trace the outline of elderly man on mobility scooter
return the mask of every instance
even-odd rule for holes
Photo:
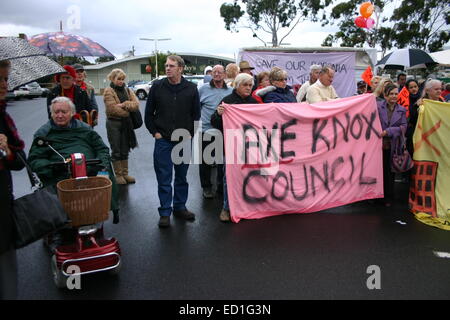
[[[114,214],[114,224],[119,222],[118,214],[117,189],[113,172],[110,163],[109,149],[104,143],[99,135],[88,125],[73,118],[75,108],[71,100],[65,97],[58,97],[51,102],[51,119],[34,133],[34,140],[29,153],[29,161],[31,168],[39,177],[45,186],[52,186],[65,179],[72,178],[79,178],[74,169],[75,161],[74,154],[83,154],[86,159],[98,159],[102,168],[106,169],[112,182],[111,210]],[[64,275],[64,268],[60,266],[66,260],[89,261],[89,266],[83,268],[88,271],[83,273],[99,272],[110,267],[101,261],[92,261],[98,258],[105,258],[102,249],[102,245],[115,246],[111,250],[115,252],[106,254],[110,260],[112,254],[117,256],[120,262],[120,249],[116,240],[112,245],[110,240],[103,239],[103,232],[102,228],[98,231],[90,226],[85,229],[81,228],[77,230],[67,229],[57,232],[50,236],[51,240],[49,244],[50,249],[55,253],[54,264],[58,261],[57,274],[59,278],[54,280],[58,286],[64,283],[61,279],[61,270]],[[62,163],[61,156],[66,159],[72,158],[72,172],[67,169],[67,165],[59,166],[54,163]],[[87,176],[96,176],[99,169],[98,166],[87,166]],[[90,246],[85,246],[86,238],[92,242]],[[71,224],[79,228],[83,223]]]

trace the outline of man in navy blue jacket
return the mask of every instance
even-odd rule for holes
[[[174,164],[171,154],[174,147],[181,142],[177,137],[172,137],[172,133],[179,134],[181,128],[189,132],[190,137],[194,137],[194,122],[200,120],[200,104],[197,86],[182,77],[185,64],[181,57],[173,55],[167,58],[165,66],[167,78],[155,82],[150,89],[145,110],[145,124],[150,133],[155,137],[154,160],[154,166],[158,184],[158,194],[160,202],[159,212],[160,216],[159,227],[170,227],[170,216],[173,212],[174,216],[189,220],[195,220],[195,215],[186,208],[188,193],[187,173],[190,163],[184,161],[180,164]],[[175,171],[174,192],[172,198],[172,184],[173,170]]]

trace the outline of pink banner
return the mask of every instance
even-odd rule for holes
[[[228,195],[232,221],[238,222],[242,219],[254,219],[283,214],[315,212],[362,200],[383,197],[383,184],[381,126],[374,97],[371,93],[312,105],[292,103],[246,105],[233,105],[225,110],[224,116],[226,169]]]

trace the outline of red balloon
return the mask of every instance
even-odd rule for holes
[[[355,25],[362,28],[366,28],[367,27],[366,23],[366,19],[364,17],[360,16],[358,16],[355,20]]]
[[[147,65],[145,68],[145,69],[147,73],[151,73],[152,69],[150,65]]]

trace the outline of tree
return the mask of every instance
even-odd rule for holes
[[[97,57],[99,58],[95,59],[95,63],[98,64],[106,62],[112,61],[116,58],[112,57]]]
[[[239,28],[246,28],[250,29],[254,37],[260,40],[266,46],[268,42],[262,39],[261,33],[266,33],[271,35],[271,43],[273,47],[279,46],[282,42],[301,21],[307,20],[317,21],[317,14],[333,1],[331,0],[234,0],[233,4],[227,3],[222,4],[220,11],[221,16],[224,20],[226,29],[233,32],[238,32]],[[282,29],[288,29],[284,35],[279,35]],[[242,25],[237,25],[242,18],[246,22]]]
[[[410,45],[411,47],[429,51],[431,52],[441,50],[444,44],[450,41],[450,0],[403,0],[399,8],[395,9],[390,21],[395,23],[393,28],[394,32],[394,37],[397,47],[402,48]]]
[[[158,68],[158,76],[166,74],[165,73],[165,64],[168,56],[176,54],[168,51],[169,52],[165,53],[159,51],[157,52]],[[155,55],[153,55],[149,57],[149,63],[153,71],[156,71],[155,59]]]
[[[449,26],[450,22],[450,0],[402,0],[400,6],[394,10],[389,10],[389,5],[393,4],[394,0],[377,0],[373,1],[374,5],[380,8],[380,14],[378,18],[377,27],[369,30],[354,26],[354,20],[359,14],[359,5],[364,1],[360,0],[350,0],[333,6],[330,17],[322,19],[322,25],[337,23],[340,30],[333,35],[329,35],[324,41],[323,45],[331,46],[334,43],[340,42],[341,46],[361,47],[365,45],[372,47],[380,46],[383,51],[383,55],[393,47],[401,48],[408,47],[416,48],[433,52],[441,49],[443,45],[450,40]]]

